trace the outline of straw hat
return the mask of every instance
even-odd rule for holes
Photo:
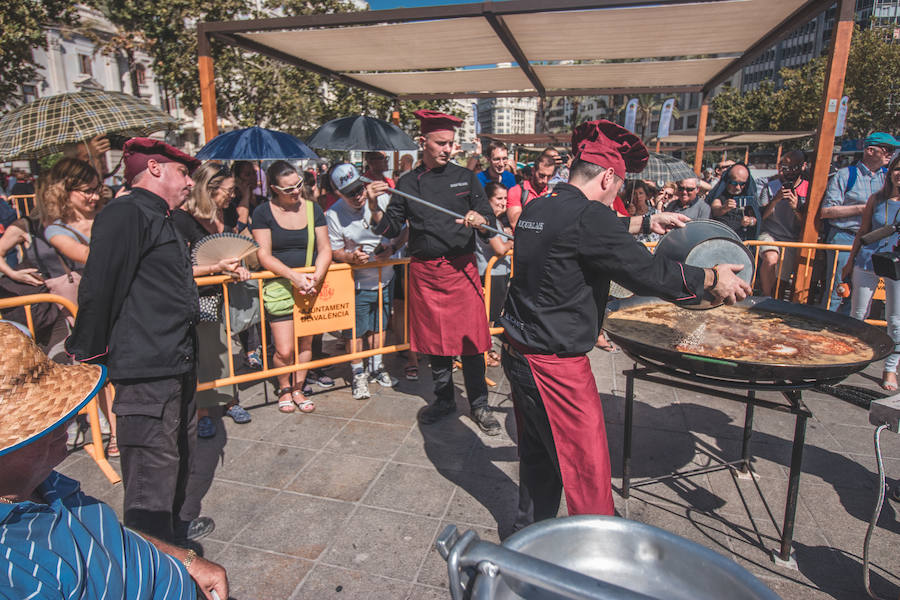
[[[29,444],[69,421],[99,391],[106,379],[106,368],[99,365],[61,365],[50,361],[31,339],[12,323],[0,321],[0,384],[0,443],[0,456]]]

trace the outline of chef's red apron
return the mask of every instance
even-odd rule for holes
[[[440,356],[474,355],[486,352],[491,343],[481,285],[473,253],[450,258],[443,257],[427,260],[412,258],[409,265],[409,331],[411,348],[414,352]]]
[[[555,355],[523,354],[530,367],[549,420],[556,449],[569,515],[585,514],[614,515],[614,508],[611,485],[611,468],[602,405],[588,357],[584,356],[562,358]]]

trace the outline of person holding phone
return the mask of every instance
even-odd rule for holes
[[[807,167],[806,154],[800,150],[794,150],[783,155],[778,168],[778,174],[769,179],[760,192],[759,200],[762,222],[759,240],[768,241],[794,242],[800,239],[804,211],[808,194],[809,183],[804,174]],[[795,267],[797,253],[795,248],[783,248],[765,245],[759,247],[759,265],[758,270],[762,295],[773,296],[775,288],[779,259],[783,251],[781,271],[783,280],[789,278]]]
[[[370,225],[371,211],[368,205],[369,191],[359,179],[359,174],[353,165],[345,163],[335,166],[331,173],[331,183],[340,199],[325,213],[333,256],[336,261],[357,265],[389,259],[396,251],[392,240],[375,233]],[[383,347],[385,330],[390,319],[394,269],[390,266],[354,270],[356,338],[352,337],[349,330],[344,332],[348,353]],[[396,382],[384,369],[382,354],[370,356],[367,374],[362,358],[351,362],[352,377],[351,382],[352,397],[357,400],[370,398],[368,383],[372,381],[383,387],[393,387]],[[391,200],[388,194],[371,192],[381,210],[385,210]],[[379,288],[381,292],[381,315],[379,316]]]

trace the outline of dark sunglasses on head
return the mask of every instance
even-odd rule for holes
[[[677,186],[678,191],[691,192],[695,191],[698,187],[687,187],[679,185],[680,186]]]
[[[732,186],[739,187],[743,187],[747,185],[749,181],[744,181],[728,180],[727,184]]]

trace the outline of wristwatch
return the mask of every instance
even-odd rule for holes
[[[643,234],[651,234],[651,215],[648,213],[643,216],[641,230]]]

